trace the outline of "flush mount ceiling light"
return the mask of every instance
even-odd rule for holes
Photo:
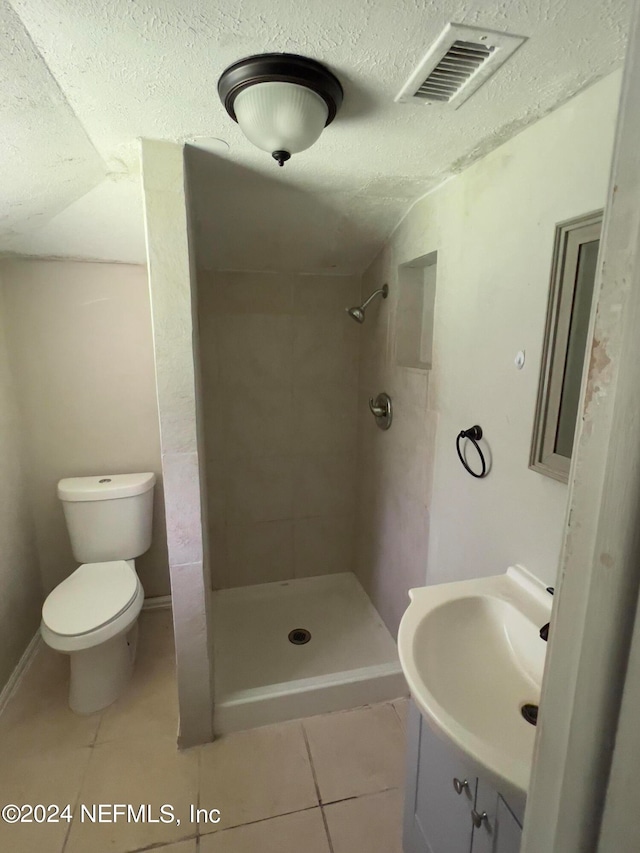
[[[257,147],[271,153],[281,167],[293,154],[307,149],[317,141],[324,127],[332,122],[342,102],[343,92],[341,84],[331,72],[318,62],[296,54],[272,53],[248,57],[233,64],[224,71],[218,82],[218,93],[228,113],[239,125],[245,136]]]

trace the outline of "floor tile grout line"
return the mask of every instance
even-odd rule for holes
[[[80,804],[80,800],[82,792],[88,773],[90,763],[93,756],[93,745],[85,747],[88,751],[87,759],[79,782],[77,795],[74,799],[72,814],[72,820],[68,822],[63,844],[61,849],[61,853],[65,853],[76,817],[76,813]]]
[[[252,826],[281,818],[315,810],[321,808],[320,804],[316,804],[305,808],[270,816],[223,828],[199,834],[198,838],[206,837],[213,835],[223,834],[247,826]]]
[[[329,849],[329,853],[334,853],[334,849],[333,844],[329,830],[328,823],[324,808],[322,805],[320,808],[324,827]]]
[[[316,773],[307,732],[305,726],[303,719],[300,724],[304,741],[315,788],[318,805],[322,804],[319,786]]]
[[[399,712],[394,703],[400,700],[404,700],[409,701],[409,697],[398,697],[398,699],[391,700],[389,703],[392,707],[395,714],[400,724],[403,731],[405,731],[406,727],[405,724],[405,720],[401,716]]]
[[[386,793],[396,791],[402,791],[402,786],[390,786],[388,787],[374,791],[370,791],[360,794],[353,795],[335,800],[322,801],[320,806],[325,807],[332,806],[338,804],[355,800],[371,798]]]
[[[90,745],[91,748],[95,747],[98,741],[99,733],[103,722],[104,716],[106,709],[103,709],[100,713],[100,715],[92,743]]]
[[[308,735],[303,720],[301,723],[301,727],[306,748],[311,770],[317,797],[329,850],[329,853],[334,853],[333,844],[330,835],[327,821],[323,806],[315,768],[313,761]]]
[[[322,802],[319,783],[310,745],[310,735],[305,727],[308,722],[313,735],[313,718],[298,720],[303,737],[316,793],[316,804],[302,809],[298,808],[280,815],[272,815],[268,817],[219,830],[223,832],[254,824],[320,808],[329,851],[334,853],[334,848],[329,829],[326,812],[326,808],[338,803],[353,800],[369,798],[392,791],[401,790],[402,785],[394,785],[384,789]],[[87,752],[84,762],[79,768],[78,794],[70,799],[76,810],[82,800],[90,769],[97,758],[94,747],[103,745],[99,742],[100,733],[105,722],[105,712],[101,712],[92,742],[88,743],[89,738],[81,745]],[[137,853],[146,853],[146,851],[162,851],[165,847],[182,842],[194,843],[195,850],[200,850],[202,838],[215,833],[201,832],[201,825],[197,823],[190,830],[192,834],[185,838],[155,842],[145,847],[137,849]],[[347,714],[377,707],[387,704],[393,704],[393,719],[397,719],[402,729],[405,730],[394,702],[404,698],[366,704],[355,708],[340,709],[332,714]],[[203,750],[199,749],[197,755],[197,785],[193,798],[199,809],[202,797],[201,782],[205,756]],[[60,853],[70,849],[70,841],[72,837],[73,823],[67,826],[62,842]],[[111,742],[120,741],[122,737],[115,736]],[[316,719],[330,715],[320,714],[315,716]]]
[[[80,801],[83,789],[88,773],[90,764],[94,754],[95,747],[98,746],[98,736],[105,715],[106,709],[101,712],[99,723],[95,735],[91,744],[87,744],[84,748],[88,749],[88,754],[86,763],[82,773],[78,788],[78,793],[74,801],[73,808],[73,818],[67,827],[61,853],[65,853],[68,846],[76,815]],[[155,849],[153,848],[144,848],[147,849]],[[113,739],[118,741],[118,738]]]
[[[154,843],[152,845],[141,848],[137,848],[130,853],[148,853],[152,851],[160,850],[176,844],[180,844],[199,839],[195,835],[174,841],[165,841]]]

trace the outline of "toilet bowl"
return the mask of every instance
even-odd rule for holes
[[[144,599],[144,591],[135,571],[134,560],[83,564],[48,595],[43,607],[41,630],[42,638],[51,648],[70,655],[70,706],[76,713],[87,714],[103,709],[114,702],[125,688],[131,676],[136,653],[137,621]]]
[[[131,678],[136,651],[137,621],[144,599],[144,590],[136,572],[134,558],[147,551],[151,543],[152,502],[155,477],[153,473],[72,478],[60,480],[57,493],[62,502],[74,556],[83,563],[49,594],[42,608],[41,635],[48,646],[70,656],[70,682],[69,705],[76,713],[87,714],[102,710],[118,698]]]

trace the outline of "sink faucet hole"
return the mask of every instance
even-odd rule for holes
[[[539,705],[531,703],[526,703],[521,706],[521,713],[524,719],[533,726],[537,725]]]

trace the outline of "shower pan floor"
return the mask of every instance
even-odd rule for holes
[[[214,635],[214,729],[219,734],[395,698],[407,692],[394,641],[354,574],[345,573],[222,590],[212,594],[212,608]],[[310,631],[311,639],[301,646],[290,643],[289,634],[297,628]]]

